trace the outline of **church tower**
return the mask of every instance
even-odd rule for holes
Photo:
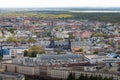
[[[71,51],[71,41],[69,37],[68,40],[68,50]]]
[[[54,26],[54,22],[52,18],[50,24],[50,26],[51,36],[53,36],[54,35],[53,30]]]
[[[52,20],[51,18],[50,29],[51,33],[50,42],[50,48],[55,48],[55,46],[54,35],[52,31],[54,26],[53,18]]]
[[[50,48],[55,48],[55,44],[54,37],[51,37],[50,42]]]

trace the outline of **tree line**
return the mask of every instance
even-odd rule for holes
[[[88,76],[87,74],[83,75],[85,74],[81,74],[78,79],[76,79],[74,74],[70,73],[67,79],[68,80],[113,80],[113,77],[109,77],[108,79],[108,77],[104,77],[100,75],[99,76],[97,75],[92,75]]]

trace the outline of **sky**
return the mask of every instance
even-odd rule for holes
[[[68,7],[120,7],[120,0],[0,0],[0,8],[46,8],[55,7],[53,8],[59,7],[63,7],[61,8]]]

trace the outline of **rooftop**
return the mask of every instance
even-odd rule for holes
[[[7,72],[0,72],[0,77],[9,77],[7,78],[11,77],[12,79],[12,77],[16,79],[14,80],[18,79],[16,80],[23,80],[24,76],[25,75],[15,73]]]

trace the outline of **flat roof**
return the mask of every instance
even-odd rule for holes
[[[22,80],[24,77],[24,75],[16,73],[8,72],[0,72],[0,76],[3,77],[11,77],[19,79],[17,80]]]

